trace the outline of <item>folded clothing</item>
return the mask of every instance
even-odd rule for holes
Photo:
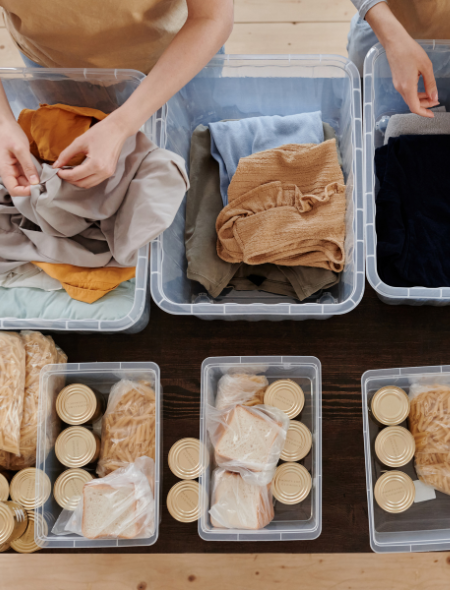
[[[434,111],[434,118],[429,118],[410,113],[406,114],[397,114],[390,117],[386,130],[384,141],[384,145],[388,144],[390,138],[405,135],[450,135],[450,113],[438,111]]]
[[[343,175],[337,159],[336,140],[329,140],[321,144],[289,145],[259,153],[241,159],[229,188],[229,205],[221,211],[216,222],[217,240],[217,253],[223,260],[235,263],[243,261],[251,265],[273,263],[285,266],[306,266],[323,268],[337,272],[343,271],[345,259],[344,245],[345,231],[345,187]]]
[[[270,264],[252,266],[242,263],[230,263],[219,258],[216,248],[217,236],[215,226],[216,220],[223,207],[219,189],[219,165],[212,157],[210,151],[210,132],[207,126],[199,125],[193,133],[191,142],[190,163],[190,189],[187,194],[185,236],[187,267],[187,277],[202,284],[212,297],[218,297],[225,288],[231,287],[237,290],[257,290],[292,297],[302,301],[318,291],[335,285],[339,280],[339,275],[326,269],[307,267],[280,267]]]
[[[208,124],[211,134],[211,154],[219,164],[220,182],[220,191],[224,207],[228,204],[228,190],[229,184],[236,171],[240,159],[255,153],[293,143],[321,143],[324,139],[321,111],[306,113],[284,116],[277,115],[245,118],[235,121],[223,121]]]
[[[135,267],[128,268],[116,267],[112,267],[94,268],[90,269],[67,264],[56,264],[41,262],[34,262],[34,264],[43,270],[48,275],[54,279],[58,280],[67,293],[74,299],[88,303],[93,303],[109,292],[113,290],[120,284],[135,277]]]
[[[22,110],[18,118],[18,123],[26,134],[29,140],[31,153],[38,159],[52,163],[56,161],[62,151],[70,145],[74,140],[85,132],[95,123],[104,119],[108,116],[100,110],[86,107],[79,107],[61,104],[50,105],[42,103],[37,110],[26,109]],[[85,158],[85,154],[77,154],[69,161],[68,165],[73,166],[80,164]]]
[[[379,276],[384,283],[396,287],[420,287],[437,288],[450,285],[450,206],[449,202],[450,182],[447,171],[450,154],[450,137],[443,135],[413,135],[391,138],[388,144],[377,149],[375,153],[376,174],[380,182],[380,189],[376,198],[377,266]]]
[[[0,274],[29,261],[69,264],[92,268],[111,266],[131,267],[136,265],[139,248],[147,244],[165,230],[172,222],[188,187],[188,181],[183,158],[172,152],[159,148],[142,133],[138,133],[126,140],[113,175],[98,185],[89,189],[79,188],[59,178],[58,170],[34,160],[40,176],[40,184],[31,187],[31,197],[10,196],[4,187],[0,185]]]
[[[39,288],[28,288],[28,287],[8,289],[0,287],[0,306],[2,318],[37,320],[75,320],[116,321],[124,318],[132,311],[135,300],[135,289],[136,283],[135,278],[122,283],[114,290],[108,293],[100,299],[91,304],[84,303],[71,298],[65,290],[45,291]]]

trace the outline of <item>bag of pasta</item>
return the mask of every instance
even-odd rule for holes
[[[445,385],[424,385],[413,384],[410,389],[409,395],[411,402],[409,418],[409,428],[414,437],[416,446],[415,455],[415,467],[417,475],[421,481],[446,494],[450,494],[450,387]]]
[[[107,408],[102,420],[102,430],[100,455],[97,467],[97,475],[103,477],[115,470],[135,461],[139,457],[145,456],[155,459],[155,442],[156,413],[155,394],[149,382],[142,381],[121,380],[112,387],[109,397]]]
[[[39,414],[39,395],[40,371],[46,364],[63,363],[67,362],[67,357],[63,351],[57,347],[50,336],[45,336],[39,332],[29,331],[22,331],[21,337],[25,350],[25,389],[20,433],[19,454],[0,452],[0,465],[10,470],[18,470],[36,465],[37,430],[39,425],[46,417],[53,416],[49,422],[47,446],[45,457],[54,445],[56,437],[59,432],[60,422],[51,404],[51,396],[47,397],[49,404],[43,411],[42,415]]]
[[[20,430],[23,413],[25,378],[25,348],[21,338],[17,333],[0,332],[0,451],[19,455]]]

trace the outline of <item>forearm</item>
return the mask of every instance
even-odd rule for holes
[[[371,8],[366,14],[366,20],[385,49],[388,49],[389,46],[394,43],[398,44],[401,39],[409,36],[409,35],[403,26],[394,15],[387,4],[384,2],[380,2]]]
[[[15,119],[5,92],[3,86],[0,81],[0,125],[6,123],[12,122],[16,120]]]
[[[147,119],[200,71],[220,49],[230,34],[232,26],[232,6],[227,18],[218,19],[206,18],[197,18],[189,19],[173,40],[146,78],[127,101],[116,111],[112,115],[127,135],[135,134]]]

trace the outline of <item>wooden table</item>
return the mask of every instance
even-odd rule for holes
[[[388,306],[380,302],[370,286],[366,284],[366,292],[360,305],[351,313],[323,321],[239,322],[205,321],[192,317],[167,315],[152,303],[150,322],[145,331],[135,335],[53,334],[56,341],[68,354],[70,362],[117,361],[152,361],[160,365],[163,387],[163,460],[162,517],[159,539],[154,546],[122,550],[131,553],[297,553],[370,552],[363,443],[360,378],[367,369],[450,364],[450,307],[426,307]],[[180,438],[199,435],[200,366],[207,356],[308,355],[316,356],[322,363],[323,391],[323,529],[320,537],[313,541],[281,542],[205,542],[197,535],[197,523],[183,524],[173,520],[165,506],[165,500],[170,487],[179,480],[168,469],[167,454],[172,444]],[[101,554],[115,550],[100,550]]]
[[[166,315],[152,303],[150,323],[146,330],[136,335],[106,335],[52,334],[73,362],[112,361],[154,361],[160,366],[163,386],[163,460],[162,519],[159,539],[153,547],[116,550],[70,550],[44,550],[32,556],[23,556],[7,553],[0,555],[0,590],[60,590],[153,590],[204,589],[257,590],[298,587],[300,582],[303,590],[385,590],[447,590],[450,586],[450,555],[445,553],[382,555],[370,553],[368,526],[363,442],[360,379],[365,370],[382,368],[450,364],[450,307],[395,307],[382,304],[367,284],[363,302],[352,313],[324,321],[244,322],[204,321],[190,317]],[[197,534],[197,524],[182,524],[172,519],[165,506],[166,493],[177,480],[167,467],[167,453],[178,438],[199,435],[200,368],[202,361],[210,355],[313,355],[321,360],[323,381],[323,532],[317,540],[292,542],[203,542]]]

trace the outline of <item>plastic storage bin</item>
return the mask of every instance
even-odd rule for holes
[[[347,233],[345,246],[347,262],[339,285],[300,304],[297,300],[261,292],[231,291],[213,300],[199,283],[187,279],[184,238],[185,220],[185,202],[181,207],[171,227],[152,243],[151,262],[151,290],[154,301],[166,312],[177,315],[194,315],[203,319],[248,320],[283,320],[324,319],[351,311],[362,299],[364,287],[363,214],[362,187],[362,134],[360,77],[353,63],[341,56],[294,55],[290,56],[258,56],[222,55],[216,57],[163,108],[159,144],[181,155],[189,162],[189,155],[191,135],[197,125],[222,120],[267,115],[286,115],[321,110],[323,119],[335,128],[343,158],[343,168],[347,189]]]
[[[72,105],[94,107],[106,112],[111,112],[124,103],[145,77],[142,73],[131,70],[122,70],[104,69],[0,68],[0,77],[11,107],[16,118],[23,108],[36,109],[42,103],[54,104],[59,102]],[[60,317],[54,319],[6,317],[2,314],[1,293],[0,296],[0,329],[15,330],[27,329],[61,331],[139,332],[145,328],[149,320],[150,306],[148,290],[148,277],[149,245],[140,250],[137,264],[133,304],[124,316],[116,319],[103,319]],[[157,114],[146,122],[143,129],[147,136],[154,139],[157,122]]]
[[[37,511],[48,524],[48,534],[46,535],[39,518],[35,522],[35,540],[39,546],[47,548],[84,548],[146,546],[154,545],[158,537],[160,517],[159,513],[160,495],[161,425],[161,400],[160,371],[157,364],[150,362],[112,363],[89,363],[58,365],[48,365],[43,368],[40,375],[40,412],[44,413],[46,408],[54,406],[55,399],[62,387],[61,377],[65,378],[65,384],[80,383],[90,386],[103,395],[106,403],[112,386],[121,379],[129,379],[133,380],[144,379],[150,382],[155,391],[156,407],[155,484],[154,488],[155,504],[155,531],[151,537],[142,539],[98,540],[89,540],[72,533],[64,536],[56,536],[50,532],[62,509],[55,501],[52,493],[46,503]],[[53,448],[45,458],[45,445],[52,428],[54,419],[50,415],[40,426],[38,433],[37,460],[36,465],[50,478],[52,489],[57,478],[66,468],[57,459]],[[38,496],[44,483],[38,472],[36,484],[36,493]],[[94,474],[92,465],[83,467]]]
[[[384,48],[378,43],[367,54],[364,65],[364,174],[366,262],[368,280],[380,299],[385,303],[393,305],[431,305],[442,306],[450,304],[450,287],[432,289],[418,286],[413,288],[392,287],[382,282],[378,275],[376,253],[377,240],[375,222],[376,209],[375,200],[378,189],[374,166],[374,153],[376,148],[383,145],[384,135],[379,129],[383,127],[384,117],[399,113],[409,113],[409,109],[401,96],[394,88],[390,69]],[[438,90],[440,103],[450,109],[450,41],[418,41],[432,61]]]
[[[382,510],[375,501],[373,492],[375,484],[384,468],[376,461],[373,446],[379,428],[369,416],[369,409],[372,397],[381,386],[394,385],[401,387],[408,393],[410,385],[414,382],[425,384],[450,384],[450,366],[403,368],[367,371],[362,377],[362,397],[368,510],[370,537],[370,543],[373,551],[380,553],[438,551],[450,549],[450,497],[436,490],[436,499],[413,504],[408,510],[399,514],[391,514]],[[412,461],[405,466],[397,469],[407,473],[413,480],[417,480]]]
[[[275,541],[308,540],[316,539],[321,534],[322,516],[322,405],[321,364],[316,357],[295,357],[257,356],[255,357],[216,357],[206,359],[202,364],[201,389],[200,439],[204,445],[204,452],[208,452],[210,456],[209,468],[200,476],[199,481],[205,492],[206,505],[198,522],[198,531],[201,538],[208,541]],[[207,431],[207,413],[208,405],[214,405],[218,381],[222,375],[236,371],[265,374],[270,383],[278,379],[291,379],[301,386],[305,395],[305,405],[301,414],[301,421],[311,430],[313,439],[311,452],[300,462],[310,471],[312,478],[312,490],[304,501],[295,505],[286,505],[276,502],[275,507],[275,519],[262,530],[242,530],[212,528],[208,514],[212,471],[215,465],[213,449]]]

